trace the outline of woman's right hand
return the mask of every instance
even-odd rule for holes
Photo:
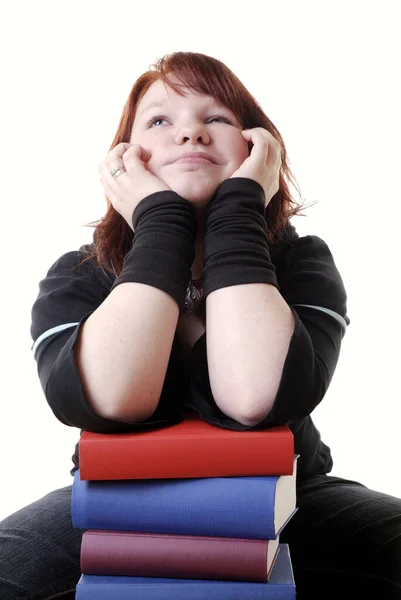
[[[172,190],[167,184],[147,170],[144,164],[150,159],[151,153],[140,146],[127,143],[119,143],[110,151],[104,161],[100,164],[101,182],[108,198],[117,212],[125,219],[129,226],[133,230],[132,220],[133,212],[141,200],[153,193],[160,191]],[[125,170],[116,178],[111,176],[110,171],[121,165]]]

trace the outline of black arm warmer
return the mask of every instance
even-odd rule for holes
[[[271,260],[268,247],[267,228],[265,220],[265,195],[262,186],[252,179],[239,177],[223,181],[215,195],[206,207],[205,216],[204,263],[204,292],[205,298],[212,292],[220,288],[241,284],[254,283],[265,283],[272,284],[278,287],[274,265]]]
[[[171,295],[176,300],[181,312],[183,309],[186,290],[191,277],[191,267],[193,263],[195,254],[194,245],[197,229],[197,223],[193,207],[189,202],[174,192],[166,190],[152,194],[143,199],[136,207],[133,213],[132,221],[134,230],[134,237],[132,249],[125,256],[122,271],[113,284],[111,290],[121,283],[128,282],[137,282],[147,284],[160,289]]]

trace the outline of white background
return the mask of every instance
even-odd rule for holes
[[[348,313],[352,322],[345,336],[338,366],[327,395],[312,415],[324,441],[331,447],[335,463],[332,474],[361,481],[372,488],[401,497],[399,416],[401,396],[399,386],[400,361],[399,258],[401,98],[399,92],[400,55],[398,2],[314,1],[248,2],[241,4],[217,1],[187,2],[42,2],[12,2],[3,6],[0,38],[2,59],[1,134],[2,191],[1,196],[2,317],[1,428],[2,492],[0,496],[0,519],[58,487],[71,484],[71,456],[80,432],[58,422],[45,401],[31,352],[30,319],[40,280],[60,255],[92,240],[93,229],[84,225],[103,216],[106,206],[97,170],[114,137],[124,103],[136,78],[161,56],[177,50],[203,52],[224,61],[251,91],[283,136],[292,169],[307,202],[320,202],[292,221],[301,235],[316,234],[328,242],[348,292]]]

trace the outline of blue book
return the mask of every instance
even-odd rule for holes
[[[82,575],[76,587],[76,600],[218,600],[226,599],[235,600],[263,600],[267,599],[282,600],[296,600],[296,591],[288,544],[280,544],[278,554],[268,583],[256,583],[166,578],[96,576]]]
[[[73,527],[83,529],[113,530],[207,536],[269,540],[275,539],[296,510],[296,456],[292,475],[209,478],[97,481],[81,480],[79,469],[75,472],[72,493],[71,509]]]

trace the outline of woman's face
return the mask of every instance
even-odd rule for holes
[[[219,104],[212,96],[196,94],[187,89],[181,90],[187,95],[181,96],[159,80],[151,85],[138,104],[130,140],[130,144],[138,144],[151,153],[151,158],[145,165],[147,169],[162,180],[174,191],[198,207],[206,205],[222,182],[233,174],[248,156],[248,142],[241,136],[242,126],[230,109]],[[213,157],[214,162],[175,162],[179,158],[190,152],[205,152]],[[156,102],[159,106],[150,106]]]

